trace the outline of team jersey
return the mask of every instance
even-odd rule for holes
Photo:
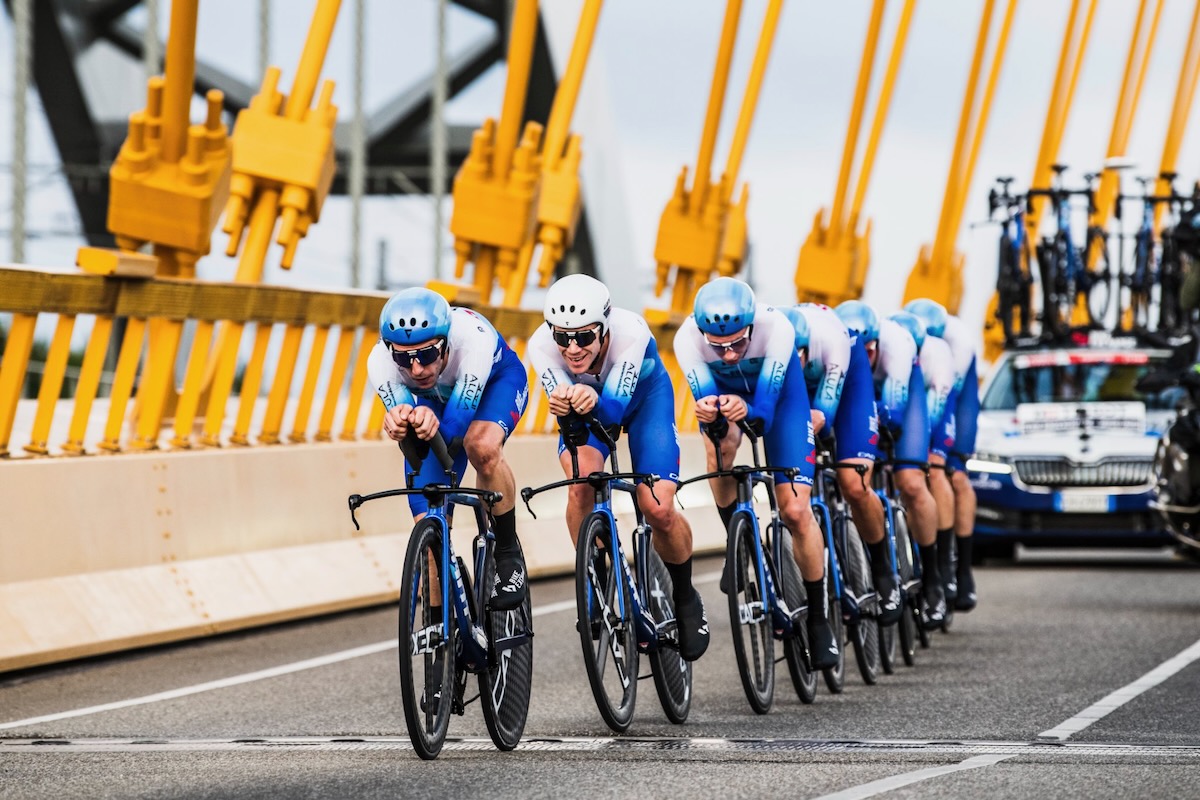
[[[417,405],[419,400],[439,411],[440,428],[447,442],[464,435],[478,408],[485,387],[494,367],[510,348],[486,318],[469,309],[452,306],[445,365],[432,388],[422,389],[415,386],[411,374],[396,365],[390,353],[390,345],[380,340],[372,350],[368,359],[368,376],[385,407],[390,409],[402,404]]]
[[[596,389],[599,400],[596,413],[603,424],[612,424],[622,422],[639,383],[663,368],[657,353],[657,346],[645,321],[638,313],[614,307],[610,313],[608,334],[610,341],[597,375],[589,372],[577,376],[569,370],[548,326],[542,326],[528,339],[528,359],[548,396],[560,384],[582,383]]]
[[[926,385],[930,425],[936,425],[937,421],[941,420],[949,397],[955,386],[955,377],[950,346],[946,341],[932,336],[927,336],[920,352],[919,360]]]
[[[966,325],[957,316],[948,316],[942,338],[950,347],[955,378],[955,388],[961,390],[968,372],[976,356],[972,335]]]
[[[725,363],[718,352],[708,344],[692,317],[688,317],[677,331],[673,346],[678,363],[696,400],[720,394],[737,394],[746,401],[749,418],[760,419],[768,431],[771,427],[790,361],[795,358],[794,342],[795,332],[790,320],[774,307],[761,303],[756,306],[750,341],[744,354],[735,364]]]
[[[893,428],[902,426],[909,397],[909,388],[913,365],[917,358],[916,344],[910,333],[899,324],[889,319],[883,319],[880,324],[878,344],[878,355],[874,371],[874,376],[877,396],[880,401],[879,410],[882,421]]]
[[[845,326],[835,312],[827,306],[813,303],[803,303],[797,307],[808,323],[809,331],[808,359],[804,371],[812,408],[821,412],[830,423],[834,420],[841,398],[851,357],[851,337]]]

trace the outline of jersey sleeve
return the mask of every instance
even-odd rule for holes
[[[388,346],[381,341],[376,343],[369,354],[367,367],[368,379],[387,411],[404,404],[416,406],[416,401],[412,393],[399,379],[399,372],[388,352]]]
[[[794,345],[795,335],[793,326],[781,312],[774,312],[783,323],[766,326],[767,339],[763,362],[752,401],[748,402],[748,417],[761,420],[765,429],[769,430],[772,425],[776,408],[781,395],[789,362],[795,357]]]
[[[915,343],[906,332],[899,336],[888,336],[886,348],[882,346],[879,355],[884,376],[880,396],[880,412],[884,423],[895,428],[903,425],[903,416],[909,401],[909,388],[913,364],[917,356]],[[881,345],[884,339],[881,334]]]
[[[824,370],[813,397],[812,407],[822,412],[827,422],[831,424],[836,415],[846,377],[850,356],[849,340],[844,335],[830,343],[829,351],[825,353]]]
[[[440,421],[443,437],[447,443],[465,434],[477,410],[494,363],[499,336],[493,329],[480,327],[472,330],[468,340],[456,346],[466,348],[459,363],[453,388]]]
[[[651,335],[649,328],[639,317],[632,329],[623,331],[619,352],[613,354],[612,367],[607,377],[599,399],[598,415],[604,424],[613,424],[622,420],[635,392]],[[617,344],[614,339],[613,346]]]
[[[680,370],[684,375],[694,399],[699,400],[705,397],[718,395],[716,383],[705,359],[705,355],[699,342],[701,335],[693,320],[689,316],[679,328],[673,340],[673,347]]]
[[[527,353],[531,367],[538,378],[546,395],[549,396],[558,385],[569,385],[575,382],[571,373],[564,365],[560,354],[546,326],[541,326],[528,340]]]

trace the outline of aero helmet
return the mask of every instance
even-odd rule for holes
[[[924,324],[926,334],[940,339],[944,333],[948,314],[944,306],[932,300],[923,298],[912,301],[905,305],[903,310],[914,314],[920,318]]]
[[[924,323],[921,318],[914,314],[907,311],[899,311],[892,314],[889,319],[907,330],[915,341],[918,353],[923,346],[926,336],[926,331]]]
[[[794,345],[794,349],[799,350],[809,346],[810,332],[806,316],[804,315],[799,306],[787,306],[779,309],[791,322],[795,332]]]
[[[380,336],[386,342],[401,345],[410,345],[448,336],[450,325],[450,305],[440,294],[422,287],[413,287],[398,292],[385,304],[380,317]]]
[[[609,290],[598,279],[582,274],[572,274],[560,278],[551,285],[546,295],[544,309],[544,318],[548,325],[571,329],[578,329],[599,323],[602,337],[607,331],[609,314],[611,310]]]
[[[871,306],[859,300],[849,300],[842,303],[835,308],[835,312],[849,331],[856,333],[863,338],[864,343],[869,343],[879,339],[879,319],[877,314]]]
[[[735,332],[753,324],[755,312],[755,297],[752,289],[744,282],[731,278],[721,277],[702,286],[695,297],[693,317],[699,329],[705,333],[721,336]]]

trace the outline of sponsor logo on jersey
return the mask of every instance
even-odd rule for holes
[[[638,378],[635,366],[630,361],[623,364],[617,387],[617,397],[631,397],[635,390]]]
[[[458,407],[467,409],[476,407],[482,392],[482,384],[478,376],[468,373],[461,376],[462,388],[459,398]]]

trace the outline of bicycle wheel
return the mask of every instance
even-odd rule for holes
[[[578,625],[588,679],[599,711],[606,724],[615,732],[624,732],[631,723],[636,699],[639,655],[632,612],[632,596],[629,585],[624,582],[620,597],[617,588],[617,571],[622,566],[614,562],[609,539],[611,533],[608,518],[597,511],[584,520],[577,545],[576,586]]]
[[[1088,234],[1089,242],[1083,254],[1085,260],[1084,271],[1079,288],[1084,294],[1090,322],[1093,326],[1102,327],[1107,317],[1112,295],[1111,286],[1113,277],[1110,265],[1107,236],[1099,227],[1093,227]],[[1096,255],[1094,263],[1090,263],[1093,251]]]
[[[913,666],[915,658],[916,629],[919,625],[919,600],[921,583],[915,576],[914,553],[905,510],[897,505],[895,512],[895,524],[897,561],[902,589],[901,596],[904,608],[898,628],[900,654],[906,666]]]
[[[949,576],[955,576],[957,572],[957,536],[951,536],[951,544],[949,559],[950,569]],[[948,633],[953,623],[955,610],[954,605],[948,601],[945,616],[941,629],[943,633]],[[943,576],[944,581],[948,576]]]
[[[426,518],[417,523],[410,539],[403,566],[398,637],[400,643],[399,662],[403,708],[410,739],[419,757],[427,760],[436,758],[441,750],[446,736],[452,704],[451,698],[456,666],[454,640],[455,621],[453,605],[449,609],[449,633],[443,627],[441,584],[435,566],[442,557],[442,529],[438,519]]]
[[[1016,322],[1014,310],[1018,303],[1019,282],[1014,274],[1013,250],[1006,234],[1002,233],[1000,238],[998,256],[997,307],[996,314],[1001,324],[1006,343],[1012,343],[1016,335]]]
[[[689,715],[692,692],[692,664],[679,656],[677,632],[673,631],[668,636],[674,644],[668,645],[661,643],[648,654],[655,688],[665,715],[669,721],[675,724],[683,724]],[[673,585],[669,574],[660,556],[651,547],[648,556],[648,568],[650,584],[644,594],[653,617],[659,625],[674,620]]]
[[[760,714],[768,713],[773,700],[775,663],[773,629],[770,613],[764,602],[765,575],[761,574],[755,552],[753,525],[745,512],[735,514],[729,525],[727,549],[727,569],[731,570],[731,589],[727,596],[735,654],[745,694],[753,710]]]
[[[838,643],[839,649],[838,660],[835,666],[821,671],[827,688],[831,694],[840,694],[844,691],[845,675],[845,658],[847,638],[841,603],[833,577],[835,570],[841,571],[840,563],[835,560],[836,554],[827,550],[826,580],[829,622],[833,631],[834,639]],[[824,529],[823,515],[817,515],[818,524]],[[844,591],[844,578],[842,578],[842,585]]]
[[[887,626],[877,626],[878,634],[878,643],[880,664],[884,673],[890,675],[894,673],[896,658],[898,654],[897,629],[900,624]]]
[[[810,652],[806,625],[803,619],[793,616],[793,634],[784,639],[785,658],[793,685],[801,702],[807,704],[814,702],[816,694],[817,675],[807,667],[811,662],[807,656]],[[778,569],[782,579],[775,583],[781,587],[786,607],[793,612],[807,603],[801,575],[793,556],[791,535],[785,525],[781,524],[776,529],[776,535],[780,537],[780,563]]]
[[[488,652],[488,668],[479,673],[479,686],[484,718],[491,738],[497,748],[503,751],[513,750],[520,741],[526,722],[531,690],[533,663],[532,635],[533,631],[531,602],[527,591],[524,603],[519,608],[508,611],[492,610],[490,606],[485,610],[489,643]],[[483,577],[480,584],[489,594],[495,579],[495,563],[490,554],[485,560]]]
[[[867,686],[877,683],[880,662],[878,627],[876,612],[861,613],[862,599],[874,595],[867,554],[863,543],[852,521],[847,519],[845,532],[847,559],[845,566],[847,586],[859,604],[860,612],[856,620],[851,620],[848,629],[860,673]]]

